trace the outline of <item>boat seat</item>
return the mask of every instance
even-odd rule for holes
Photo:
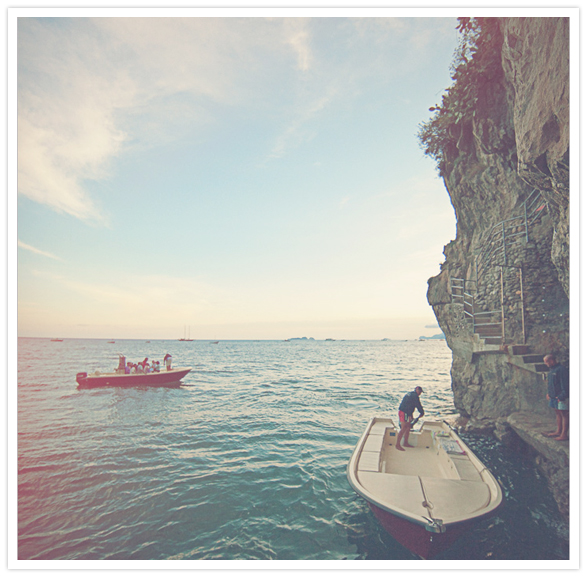
[[[483,480],[477,469],[471,461],[467,455],[459,456],[452,456],[451,454],[450,458],[453,463],[460,478],[460,479],[469,481],[478,482],[483,482]]]
[[[381,422],[375,422],[371,428],[370,431],[370,435],[373,434],[379,434],[384,435],[387,429],[390,425],[390,422],[383,421]]]
[[[491,495],[489,487],[483,482],[422,477],[422,482],[427,500],[432,506],[430,510],[432,517],[441,519],[446,523],[466,517],[486,507],[490,503]]]
[[[375,472],[379,472],[381,453],[387,427],[384,423],[377,423],[371,428],[370,432],[365,441],[361,456],[358,463],[358,470]]]
[[[380,453],[378,452],[367,452],[363,451],[359,460],[357,469],[360,471],[366,471],[375,473],[379,473]]]

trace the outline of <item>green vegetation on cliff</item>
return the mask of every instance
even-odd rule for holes
[[[487,85],[500,80],[503,74],[501,63],[501,45],[503,41],[497,18],[464,18],[458,18],[459,24],[457,28],[461,34],[459,44],[455,52],[451,67],[453,84],[445,91],[440,105],[429,108],[435,113],[428,122],[420,124],[418,135],[421,146],[425,153],[435,160],[440,174],[444,174],[448,163],[454,160],[458,154],[458,143],[464,127],[474,122],[477,110],[486,93]]]

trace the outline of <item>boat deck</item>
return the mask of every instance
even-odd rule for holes
[[[479,471],[462,448],[454,439],[443,437],[434,437],[438,432],[438,428],[433,426],[426,427],[417,432],[413,431],[409,435],[410,448],[406,448],[402,451],[395,448],[397,429],[378,426],[371,430],[361,461],[360,469],[380,472],[386,474],[406,476],[419,476],[432,478],[466,480],[478,482],[482,481]]]
[[[439,459],[434,449],[429,446],[416,446],[412,448],[406,448],[403,452],[395,448],[395,437],[391,437],[389,441],[386,441],[382,456],[382,466],[381,471],[388,474],[397,474],[411,476],[425,476],[443,478],[450,478],[454,476],[448,474],[444,467],[440,466]]]

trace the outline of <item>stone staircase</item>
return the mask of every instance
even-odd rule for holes
[[[530,346],[514,344],[506,345],[501,345],[501,338],[481,338],[479,334],[475,334],[473,344],[473,354],[487,355],[488,354],[496,354],[507,355],[507,362],[517,368],[531,372],[535,374],[546,374],[550,369],[543,363],[543,355],[535,353]]]
[[[503,296],[504,290],[503,267],[501,273],[502,309],[486,311],[480,308],[476,300],[481,279],[480,271],[489,267],[500,267],[508,265],[508,247],[518,242],[528,242],[530,228],[548,212],[548,206],[538,190],[533,190],[522,206],[519,214],[494,226],[485,240],[482,251],[475,259],[475,279],[450,278],[451,302],[461,308],[465,318],[473,332],[473,354],[507,354],[509,363],[521,369],[540,374],[547,372],[548,368],[543,362],[542,356],[533,352],[531,348],[524,344],[510,344],[506,338],[506,321],[503,310]],[[522,334],[513,339],[526,343],[523,320],[524,311],[522,302]],[[522,289],[520,284],[520,295]]]
[[[475,317],[476,320],[480,319],[480,322],[475,322],[473,327],[474,333],[480,340],[483,340],[486,345],[497,345],[501,346],[503,342],[502,335],[502,328],[501,321],[497,322],[490,322],[491,319],[483,318],[476,314]]]
[[[526,345],[509,345],[504,347],[506,352],[508,355],[508,362],[516,367],[538,374],[548,373],[549,369],[543,361],[543,355],[534,353],[533,352],[531,347]]]

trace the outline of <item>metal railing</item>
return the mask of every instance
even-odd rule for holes
[[[453,303],[462,304],[463,302],[464,287],[465,283],[464,279],[451,277],[451,302]]]
[[[471,325],[473,333],[483,334],[485,330],[500,328],[500,336],[493,334],[479,336],[486,338],[500,338],[503,345],[506,339],[506,327],[505,300],[506,290],[504,274],[504,266],[500,266],[500,305],[499,309],[480,311],[476,310],[476,291],[465,287],[469,283],[475,285],[475,281],[451,277],[451,291],[452,303],[461,305],[466,319]],[[521,344],[525,344],[526,339],[525,320],[525,305],[522,267],[507,267],[511,269],[517,269],[519,281],[520,322],[521,330]]]
[[[528,243],[530,226],[549,212],[548,204],[538,189],[534,189],[521,206],[522,214],[513,217],[500,222],[489,229],[486,236],[482,241],[482,249],[474,260],[476,280],[451,277],[451,303],[462,305],[465,317],[471,324],[473,333],[479,333],[501,327],[501,343],[505,344],[506,334],[505,289],[504,268],[518,269],[522,344],[526,342],[524,287],[523,270],[521,266],[509,266],[507,249],[522,236]],[[476,310],[480,272],[490,267],[499,267],[500,301],[500,309],[485,311]]]
[[[548,205],[539,190],[534,189],[521,206],[521,214],[502,221],[491,227],[481,242],[482,249],[475,258],[475,273],[478,282],[483,271],[493,265],[499,265],[508,266],[508,247],[512,246],[519,237],[524,237],[525,241],[529,242],[529,230],[530,226],[548,212]]]

